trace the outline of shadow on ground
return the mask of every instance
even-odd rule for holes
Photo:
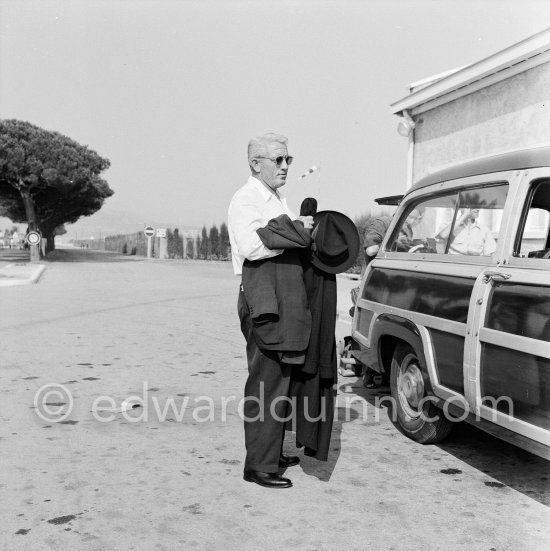
[[[546,460],[499,439],[466,422],[457,423],[451,433],[444,441],[430,445],[440,449],[487,475],[487,480],[482,482],[488,486],[497,487],[508,487],[525,495],[545,505],[550,506],[550,463]],[[359,396],[363,398],[372,406],[380,406],[391,419],[390,405],[389,400],[385,405],[382,399],[390,396],[390,389],[386,386],[380,386],[374,389],[367,389],[363,387],[360,379],[355,382],[350,382],[352,390]]]
[[[342,428],[345,423],[353,422],[361,417],[361,414],[352,408],[342,407],[338,407],[338,402],[337,400],[332,430],[330,448],[327,461],[320,461],[314,458],[301,454],[301,461],[300,465],[303,471],[307,475],[312,476],[323,482],[329,482],[340,455],[341,449],[341,438]],[[295,442],[293,437],[289,437],[284,441],[289,446],[293,446]],[[340,385],[339,392],[343,386],[348,386],[347,383]],[[294,453],[291,450],[287,453]]]
[[[550,465],[548,461],[490,435],[468,423],[458,423],[449,437],[436,445],[441,449],[488,475],[494,480],[488,480],[483,483],[490,486],[499,487],[498,484],[512,488],[545,505],[550,506],[550,488],[549,477]]]

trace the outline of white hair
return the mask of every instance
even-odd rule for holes
[[[263,156],[267,153],[268,144],[273,143],[279,143],[286,147],[288,140],[284,135],[273,133],[266,133],[264,135],[250,139],[248,146],[248,158],[249,166],[253,159]]]

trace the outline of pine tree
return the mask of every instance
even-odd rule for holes
[[[223,222],[220,227],[220,255],[222,259],[227,259],[228,255],[229,255],[230,245],[229,235],[227,226],[225,222]]]
[[[173,236],[174,244],[173,248],[174,254],[174,258],[179,258],[179,259],[183,258],[183,238],[180,234],[178,228],[175,228],[174,231]]]
[[[220,258],[220,238],[218,229],[215,225],[211,227],[209,234],[210,248],[211,255],[216,256],[216,258]]]
[[[199,250],[200,254],[201,259],[207,259],[209,254],[210,245],[207,230],[205,226],[203,226],[201,233],[200,246]]]

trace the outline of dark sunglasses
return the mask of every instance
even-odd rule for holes
[[[262,156],[257,157],[260,158],[264,158],[270,160],[275,163],[279,168],[282,164],[284,160],[289,167],[291,165],[293,161],[293,157],[291,156],[279,156],[275,158]]]

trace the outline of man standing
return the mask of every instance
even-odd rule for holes
[[[267,134],[251,140],[248,145],[248,158],[251,174],[246,184],[235,193],[229,206],[228,225],[234,271],[237,276],[250,275],[240,287],[238,305],[241,328],[247,342],[247,358],[249,374],[245,387],[244,421],[246,453],[244,480],[266,487],[283,488],[292,487],[292,481],[279,475],[279,470],[298,464],[298,457],[282,455],[282,447],[284,436],[287,399],[289,395],[292,364],[298,363],[307,345],[311,321],[305,298],[305,287],[293,285],[287,288],[302,295],[283,308],[290,314],[287,319],[302,331],[301,340],[294,330],[292,345],[284,347],[285,322],[279,312],[280,300],[273,293],[273,288],[288,269],[295,276],[298,267],[284,248],[268,248],[257,232],[277,221],[287,225],[283,230],[299,232],[313,228],[312,216],[296,217],[279,191],[286,181],[289,166],[293,159],[288,153],[286,136]]]

